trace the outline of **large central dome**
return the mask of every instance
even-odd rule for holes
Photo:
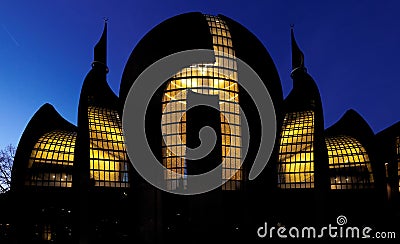
[[[214,51],[214,62],[203,64],[193,65],[183,69],[166,81],[154,94],[147,108],[145,123],[147,140],[158,160],[175,173],[165,176],[169,190],[175,190],[181,187],[186,188],[187,183],[182,176],[195,172],[199,174],[206,172],[223,162],[221,176],[223,180],[230,180],[222,188],[226,190],[235,190],[240,188],[247,172],[240,167],[241,160],[249,158],[249,167],[253,163],[252,156],[257,155],[260,145],[261,126],[259,110],[249,95],[240,85],[250,81],[241,79],[241,67],[237,59],[246,63],[258,74],[269,93],[275,108],[276,116],[275,124],[279,125],[281,108],[283,98],[281,84],[274,64],[269,54],[261,42],[250,32],[240,24],[222,15],[215,16],[199,13],[186,13],[166,20],[147,33],[135,48],[131,54],[124,71],[121,84],[119,97],[121,104],[125,103],[130,89],[137,78],[148,67],[159,60],[172,54],[188,50],[205,49]],[[211,126],[217,134],[218,151],[212,153],[212,159],[205,158],[202,162],[193,163],[205,168],[192,168],[192,163],[187,158],[186,148],[197,148],[197,129],[206,125]],[[213,100],[215,104],[219,108],[216,114],[212,111],[188,112],[189,99],[199,95],[203,95]],[[242,121],[238,107],[242,108],[248,120],[250,131],[250,150],[245,158],[243,149],[241,131]]]
[[[127,63],[122,78],[119,96],[123,104],[131,86],[138,76],[149,66],[160,59],[167,56],[181,51],[197,49],[206,49],[213,50],[213,37],[209,27],[206,16],[210,16],[197,12],[190,12],[192,13],[181,14],[166,20],[155,27],[145,35],[133,50]],[[231,35],[232,45],[236,57],[247,63],[251,67],[255,70],[264,83],[268,90],[275,105],[280,105],[283,95],[280,80],[276,68],[269,54],[261,42],[248,30],[240,24],[233,20],[223,15],[217,17],[224,21]],[[238,73],[240,73],[240,67],[238,67]]]

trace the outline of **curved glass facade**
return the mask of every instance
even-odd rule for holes
[[[76,138],[76,132],[72,132],[57,130],[55,131],[49,132],[40,137],[34,146],[29,159],[28,169],[28,173],[25,185],[35,186],[56,187],[72,187],[72,171],[74,159],[74,154]]]
[[[218,96],[219,100],[220,117],[222,138],[222,179],[231,179],[222,186],[223,190],[234,190],[239,189],[242,178],[242,170],[240,166],[241,154],[241,141],[238,88],[237,79],[237,65],[235,59],[235,55],[229,30],[225,22],[219,18],[205,14],[213,40],[213,44],[216,60],[215,64],[200,64],[185,68],[171,78],[168,82],[162,100],[162,123],[163,145],[162,149],[163,165],[172,171],[172,173],[165,173],[165,179],[167,183],[167,187],[172,190],[182,187],[185,189],[187,183],[185,177],[187,170],[185,159],[186,141],[186,97],[189,90],[201,94]]]
[[[331,188],[332,190],[349,189],[368,189],[374,187],[374,180],[370,160],[368,155],[365,149],[359,141],[352,137],[348,136],[337,136],[333,137],[329,137],[325,139],[327,147],[329,160],[329,165]]]
[[[88,109],[89,130],[90,148],[90,178],[92,186],[113,187],[129,187],[128,174],[128,160],[122,131],[121,120],[117,111],[108,108],[104,108],[93,106],[89,106]]]
[[[284,119],[280,142],[278,166],[278,187],[284,189],[309,188],[314,188],[314,111],[303,111],[301,112],[291,112],[286,114]]]

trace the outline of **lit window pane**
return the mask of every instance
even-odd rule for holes
[[[90,145],[90,178],[94,186],[119,187],[129,187],[128,174],[128,165],[126,152],[122,130],[121,121],[118,112],[112,109],[90,106],[88,108],[89,131]]]
[[[331,189],[368,189],[373,188],[374,180],[370,161],[366,151],[359,141],[352,137],[348,136],[327,137],[325,140],[327,146],[329,161],[329,167],[331,178]]]
[[[287,113],[284,119],[282,131],[281,135],[278,166],[278,187],[283,189],[302,188],[314,188],[314,151],[313,147],[314,141],[314,111],[304,111],[302,112],[297,112]]]
[[[49,132],[40,137],[34,146],[29,159],[28,172],[25,184],[32,186],[41,186],[64,187],[72,187],[72,170],[74,159],[74,155],[76,136],[76,132],[72,132],[57,130],[54,131]]]
[[[167,149],[163,151],[163,163],[166,168],[176,173],[166,172],[164,175],[167,182],[167,186],[171,191],[180,187],[186,188],[186,166],[184,161],[186,144],[186,98],[187,90],[191,89],[193,92],[210,95],[218,95],[219,99],[221,115],[222,147],[222,154],[223,158],[221,179],[229,180],[223,187],[224,190],[235,190],[239,188],[242,180],[242,170],[239,163],[232,164],[229,162],[240,162],[241,156],[240,149],[241,145],[240,136],[239,105],[237,77],[236,62],[230,34],[227,26],[223,20],[217,17],[206,15],[206,19],[208,23],[213,39],[213,46],[216,57],[216,63],[212,64],[201,64],[192,66],[184,69],[170,79],[164,92],[163,100],[162,133],[164,136],[163,147]],[[228,167],[231,171],[227,171]],[[172,126],[167,127],[163,125]]]

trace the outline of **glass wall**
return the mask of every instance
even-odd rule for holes
[[[76,136],[76,132],[70,132],[57,130],[45,134],[36,142],[30,156],[28,168],[28,176],[25,183],[26,185],[35,186],[66,187],[72,187],[72,170],[74,159],[74,155]]]
[[[352,137],[348,136],[337,136],[335,137],[329,137],[325,139],[328,152],[331,188],[332,190],[347,189],[364,189],[373,188],[374,180],[370,160],[366,151],[359,141]]]
[[[222,179],[230,179],[227,183],[223,185],[223,190],[235,190],[239,188],[242,180],[242,170],[240,166],[241,154],[241,141],[238,88],[237,79],[237,65],[235,60],[231,37],[229,30],[225,22],[221,19],[217,17],[206,15],[207,20],[210,32],[212,34],[214,51],[216,56],[216,62],[212,64],[201,64],[193,65],[182,70],[169,80],[163,95],[162,104],[162,133],[164,138],[162,152],[164,166],[173,172],[170,174],[165,173],[165,177],[168,189],[174,190],[180,187],[184,189],[186,186],[186,166],[185,161],[186,139],[186,98],[188,90],[201,94],[208,95],[215,95],[219,97],[219,104],[221,115],[222,149]],[[177,173],[184,175],[181,178]]]
[[[121,120],[117,111],[111,109],[92,106],[88,106],[89,131],[90,145],[90,174],[91,184],[95,186],[110,187],[129,187],[128,174],[128,160],[125,147],[121,124]]]
[[[309,188],[314,188],[314,111],[303,111],[301,112],[295,112],[287,113],[284,118],[283,127],[281,134],[278,167],[278,187],[284,189]]]

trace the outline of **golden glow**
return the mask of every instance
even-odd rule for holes
[[[32,151],[29,159],[28,170],[28,177],[25,183],[26,185],[37,186],[68,187],[72,187],[72,170],[74,159],[74,154],[76,137],[76,133],[56,130],[45,134],[39,138]]]
[[[329,160],[329,166],[331,178],[331,190],[342,189],[360,189],[373,188],[374,179],[373,177],[371,165],[368,155],[365,149],[358,140],[349,136],[338,136],[334,137],[329,137],[325,139],[327,147]]]
[[[398,189],[400,193],[400,137],[398,137],[400,136],[396,137],[396,148],[397,160],[398,168],[397,166],[398,172],[398,176],[399,184]]]
[[[94,186],[113,187],[129,187],[128,176],[128,161],[122,132],[121,121],[118,112],[114,110],[92,106],[88,107],[89,130],[90,146],[90,177]]]
[[[240,166],[241,154],[241,138],[240,125],[238,88],[237,79],[237,66],[230,33],[227,26],[223,20],[217,17],[206,15],[206,17],[213,40],[213,44],[216,60],[215,64],[204,64],[194,65],[183,69],[171,78],[168,83],[164,92],[162,108],[163,112],[162,121],[162,132],[164,137],[162,153],[164,166],[174,172],[164,174],[169,189],[173,190],[179,187],[186,187],[186,183],[185,179],[181,179],[178,174],[185,175],[186,171],[185,159],[186,141],[186,94],[189,89],[196,93],[219,96],[219,100],[221,115],[222,149],[223,162],[222,179],[231,179],[223,185],[223,190],[235,190],[239,188],[242,177],[242,170]]]
[[[314,188],[314,151],[313,147],[314,141],[314,111],[304,111],[302,112],[297,112],[287,113],[284,120],[280,144],[278,168],[278,187],[283,189],[304,188]]]
[[[47,224],[43,226],[43,231],[42,240],[46,241],[50,241],[52,240],[52,236],[51,225]]]

